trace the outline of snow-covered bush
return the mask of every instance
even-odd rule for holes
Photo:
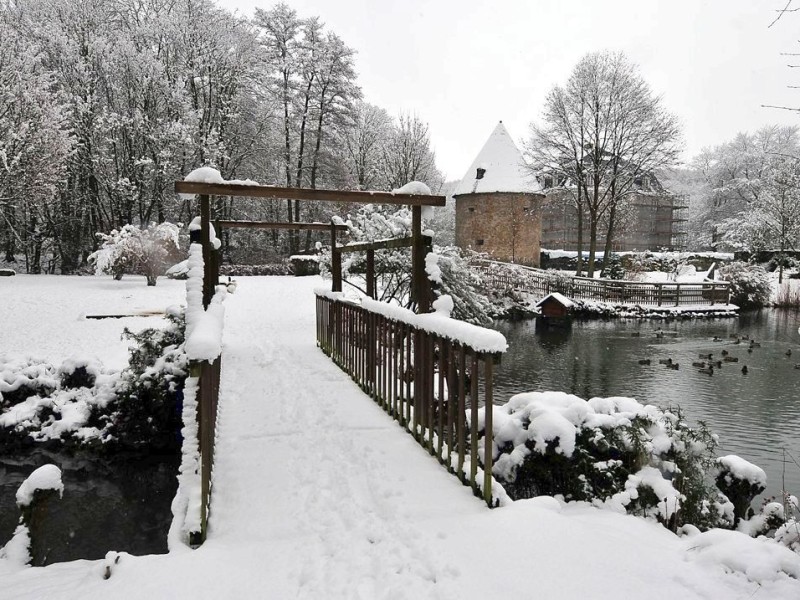
[[[777,502],[774,497],[764,501],[759,513],[753,515],[748,519],[739,521],[738,530],[753,537],[763,536],[774,539],[778,543],[800,554],[800,502],[796,496],[784,492],[783,502]]]
[[[604,262],[604,266],[601,275],[601,277],[614,280],[621,280],[625,278],[625,271],[622,265],[622,261],[619,255],[613,254],[609,256],[608,260]]]
[[[716,438],[702,424],[697,428],[689,427],[678,411],[664,411],[653,406],[644,406],[630,398],[592,398],[588,402],[576,396],[558,392],[516,394],[505,405],[494,407],[493,426],[495,460],[492,472],[513,499],[562,494],[566,500],[586,501],[615,510],[654,518],[674,530],[687,522],[703,529],[718,526],[731,526],[733,522],[733,507],[726,497],[707,482],[706,475],[712,467]]]
[[[170,450],[180,446],[177,434],[182,424],[180,409],[183,386],[188,373],[188,359],[184,351],[185,319],[182,311],[174,310],[167,313],[168,326],[162,329],[149,328],[135,334],[126,328],[124,335],[137,343],[131,348],[129,366],[123,371],[115,389],[115,398],[111,403],[107,435],[125,448],[136,449],[143,447],[158,450]]]
[[[33,396],[46,397],[58,386],[58,376],[51,365],[30,358],[5,361],[0,355],[0,409],[4,410],[20,403]]]
[[[741,262],[734,262],[719,269],[718,273],[723,280],[730,282],[730,302],[743,309],[764,307],[770,300],[771,288],[769,276],[762,267]]]
[[[102,241],[102,247],[88,257],[89,262],[94,265],[96,274],[112,274],[117,281],[126,273],[140,273],[145,275],[148,287],[156,285],[157,277],[164,274],[168,266],[179,257],[179,226],[165,222],[158,224],[150,224],[145,230],[129,224],[108,234],[98,233],[97,235]]]
[[[450,317],[482,326],[490,325],[492,321],[491,315],[493,311],[492,307],[486,295],[480,290],[484,290],[485,286],[481,276],[476,270],[470,268],[468,261],[464,257],[464,252],[457,247],[452,246],[442,247],[436,247],[426,258],[426,272],[433,283],[436,296],[449,296],[453,299],[454,307]]]

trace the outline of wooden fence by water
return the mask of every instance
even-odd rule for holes
[[[588,300],[619,304],[665,307],[725,305],[729,303],[730,287],[729,282],[673,283],[656,283],[588,278],[584,277],[557,275],[542,270],[516,265],[488,261],[476,263],[472,266],[480,271],[488,284],[498,289],[515,289],[543,297],[552,292],[558,292],[574,300]]]
[[[479,422],[480,388],[484,389],[482,401],[485,406],[492,406],[494,365],[500,354],[479,351],[466,345],[372,311],[350,302],[317,295],[316,304],[318,346],[371,397],[441,463],[492,506],[496,504],[492,494],[492,410],[485,410],[485,423]],[[483,454],[483,470],[479,466],[479,451]]]

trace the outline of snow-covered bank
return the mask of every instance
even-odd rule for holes
[[[734,541],[700,536],[680,539],[658,524],[580,504],[564,505],[551,498],[536,498],[491,511],[445,470],[314,346],[314,287],[321,285],[320,278],[263,278],[240,278],[238,292],[227,300],[217,451],[209,539],[200,549],[161,556],[121,556],[120,561],[79,561],[42,568],[17,569],[0,561],[0,594],[4,599],[63,598],[443,598],[447,599],[552,597],[561,599],[678,598],[688,600],[762,597],[778,600],[800,597],[800,581],[785,574],[800,568],[800,559],[788,551],[775,556],[759,549],[759,542],[740,534]],[[742,567],[740,556],[752,557]],[[111,577],[102,579],[108,565]]]

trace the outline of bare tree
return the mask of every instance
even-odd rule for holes
[[[585,207],[589,222],[589,256],[587,269],[590,277],[594,274],[599,228],[604,221],[607,225],[605,252],[610,252],[617,222],[617,213],[621,200],[634,190],[635,182],[644,175],[677,162],[680,150],[680,132],[677,119],[663,107],[660,97],[654,95],[634,65],[621,53],[600,52],[586,55],[575,67],[566,85],[553,88],[546,99],[542,126],[533,125],[529,151],[538,165],[555,170],[573,179],[573,185],[577,186],[576,204]]]
[[[357,102],[353,108],[351,122],[341,130],[342,144],[346,151],[346,165],[354,184],[359,190],[380,189],[384,187],[380,179],[380,165],[384,141],[388,138],[392,123],[391,117],[384,109],[364,102]]]
[[[387,189],[398,188],[411,181],[420,181],[426,183],[434,191],[438,191],[443,183],[443,176],[438,170],[435,163],[435,155],[430,145],[430,138],[427,125],[416,115],[401,113],[398,118],[396,124],[383,145],[381,166],[383,182]]]

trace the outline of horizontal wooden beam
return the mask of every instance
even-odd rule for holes
[[[402,238],[396,238],[371,242],[360,242],[337,247],[336,250],[342,253],[363,252],[361,251],[392,249],[398,248],[411,247],[413,243],[413,237],[406,237]],[[429,244],[433,239],[429,236],[422,236],[425,243]]]
[[[321,223],[293,222],[295,223],[281,222],[251,221],[230,220],[215,220],[214,224],[222,228],[238,228],[261,229],[286,229],[303,230],[330,231],[332,226],[338,231],[348,231],[347,225],[342,224],[336,224],[336,225]]]
[[[351,203],[362,203],[423,206],[445,206],[446,200],[444,196],[405,194],[375,191],[332,190],[301,188],[291,188],[257,185],[242,185],[226,183],[210,183],[183,181],[176,181],[175,186],[175,192],[183,194],[198,194],[224,196],[289,199],[309,201],[321,201]]]

